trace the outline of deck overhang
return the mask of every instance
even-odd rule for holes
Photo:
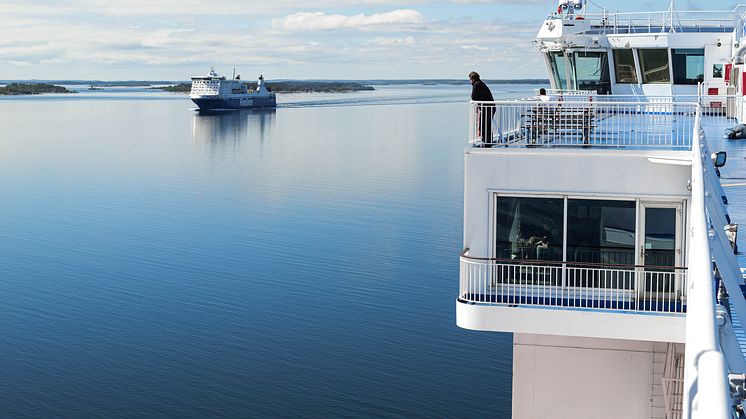
[[[682,314],[660,313],[645,313],[622,311],[606,311],[595,309],[567,308],[555,308],[515,305],[493,305],[468,303],[456,300],[456,322],[458,326],[469,330],[501,332],[600,338],[685,343],[685,334],[686,316]]]

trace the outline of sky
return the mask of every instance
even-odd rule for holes
[[[556,0],[266,0],[0,0],[0,79],[187,80],[191,75],[206,74],[212,66],[220,73],[231,75],[234,65],[244,79],[253,79],[261,73],[268,79],[374,79],[463,78],[473,69],[488,79],[547,78],[543,62],[532,42],[544,18],[556,8]],[[614,11],[655,11],[668,9],[669,0],[594,0],[594,3]],[[677,0],[677,9],[731,10],[736,3],[729,0],[712,0],[707,3]],[[589,10],[601,10],[591,5]]]

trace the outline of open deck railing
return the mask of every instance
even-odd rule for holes
[[[698,95],[675,95],[657,96],[635,95],[599,95],[593,92],[578,90],[565,91],[559,90],[552,90],[548,95],[553,102],[598,102],[621,103],[653,103],[662,104],[668,103],[691,104],[696,103],[700,105],[700,111],[702,116],[724,116],[734,118],[741,115],[741,111],[744,97],[740,95],[708,95],[704,94]]]
[[[684,313],[686,309],[687,268],[626,265],[610,265],[570,262],[555,262],[539,260],[519,260],[469,257],[468,250],[461,255],[460,284],[459,298],[463,301],[476,303],[539,306],[668,313]]]
[[[597,98],[578,95],[551,97],[549,101],[541,101],[536,98],[485,102],[470,102],[469,143],[478,146],[586,146],[623,148],[628,147],[643,148],[690,149],[695,117],[698,109],[697,103],[678,103],[671,100],[649,101],[641,102],[626,97],[610,99],[610,95]]]
[[[742,14],[742,10],[737,8],[729,11],[673,11],[662,11],[627,13],[589,13],[582,15],[583,19],[589,22],[591,27],[601,33],[623,34],[628,33],[677,32],[709,32],[716,31],[729,32],[738,27]]]

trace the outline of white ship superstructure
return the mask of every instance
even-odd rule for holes
[[[240,80],[240,76],[228,80],[211,69],[206,76],[193,76],[190,97],[201,110],[252,108],[268,108],[276,106],[276,100],[275,93],[270,91],[264,84],[264,77],[260,76],[254,89],[248,82]]]
[[[741,287],[744,283],[733,249],[737,227],[730,221],[717,167],[724,165],[725,153],[711,153],[707,142],[722,139],[723,130],[745,120],[744,97],[746,90],[744,7],[728,12],[674,12],[591,15],[580,0],[560,3],[558,11],[543,23],[536,42],[546,62],[552,85],[546,101],[535,96],[495,102],[471,102],[469,144],[465,154],[464,250],[460,258],[460,286],[456,304],[457,324],[466,329],[513,333],[513,418],[718,418],[743,417],[745,362],[736,331],[741,332],[740,319],[746,319],[746,304]]]

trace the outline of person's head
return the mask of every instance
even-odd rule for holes
[[[473,71],[470,73],[469,74],[469,78],[471,83],[474,84],[475,82],[480,80],[480,76],[477,72]]]
[[[539,93],[539,94],[543,96],[547,94],[546,89],[544,88],[540,88]]]

